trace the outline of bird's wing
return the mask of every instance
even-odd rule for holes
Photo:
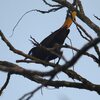
[[[54,44],[59,42],[60,41],[64,41],[67,36],[69,32],[69,28],[67,31],[65,27],[64,27],[62,28],[61,28],[57,30],[44,39],[40,44],[46,47],[50,47],[49,48],[53,46]],[[61,43],[62,45],[62,42]]]

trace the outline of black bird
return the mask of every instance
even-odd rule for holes
[[[60,55],[63,53],[59,50],[62,48],[59,48],[59,45],[61,45],[65,42],[64,41],[68,35],[68,34],[70,30],[68,30],[70,29],[66,30],[65,26],[64,28],[61,28],[51,34],[43,40],[40,44],[40,46],[37,46],[33,48],[29,51],[29,55],[31,55],[42,60],[44,60],[49,61],[54,59],[58,57],[57,54],[59,54]],[[55,52],[56,54],[52,53],[53,52],[52,51]],[[45,48],[50,49],[48,50],[45,50],[47,49]],[[49,50],[50,50],[53,50],[51,51],[51,52]]]
[[[72,15],[67,17],[65,22],[63,26],[51,34],[47,37],[41,42],[40,41],[40,46],[37,46],[31,49],[28,54],[42,60],[48,61],[58,58],[56,57],[60,57],[57,55],[62,55],[61,48],[60,49],[59,45],[62,45],[64,42],[70,31],[68,28],[69,28],[72,23],[74,18],[75,18],[76,14],[76,12],[72,12]],[[53,53],[51,52],[50,51],[50,50],[53,51]],[[49,50],[46,50],[46,48],[49,49]]]

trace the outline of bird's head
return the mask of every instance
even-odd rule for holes
[[[77,12],[75,11],[74,10],[71,14],[72,20],[75,20],[76,15],[77,17]]]
[[[62,27],[67,27],[67,30],[69,28],[75,19],[75,18],[77,15],[76,11],[72,11],[74,12],[71,12],[70,16],[68,15]]]

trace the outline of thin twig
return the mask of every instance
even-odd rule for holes
[[[32,44],[34,44],[35,46],[39,46],[40,45],[40,43],[36,41],[36,39],[31,36],[30,37],[32,40],[30,40],[32,42]],[[32,41],[33,40],[33,41]]]
[[[25,99],[25,100],[29,100],[34,94],[43,87],[43,85],[41,85],[38,87],[36,89],[30,92],[27,93],[21,97],[19,100],[24,100]],[[25,98],[26,98],[26,99]]]
[[[90,39],[89,39],[83,35],[81,31],[78,27],[77,25],[76,27],[82,38],[83,38],[88,41],[90,41]]]
[[[100,41],[100,38],[95,38],[95,39],[89,42],[80,49],[79,52],[77,52],[75,56],[68,62],[70,63],[66,63],[65,66],[62,67],[63,71],[65,69],[67,69],[74,65],[83,54],[87,52],[85,51],[89,51],[87,50],[91,48],[95,46],[93,45],[97,45]]]
[[[93,59],[93,61],[94,61],[100,65],[100,60],[94,55],[87,52],[86,52],[82,55],[85,55]],[[80,50],[67,44],[66,44],[61,47],[73,49],[74,51],[79,52]]]
[[[78,30],[81,35],[85,40],[90,41],[90,40],[93,40],[92,36],[89,35],[87,31],[79,24],[76,21],[73,22],[75,23]],[[94,49],[95,50],[98,56],[98,58],[100,59],[100,50],[99,50],[99,47],[96,45],[94,46]],[[82,30],[88,38],[84,37],[81,32],[80,29]],[[88,39],[88,38],[90,38]],[[80,28],[80,29],[79,29]]]
[[[77,13],[78,18],[79,18],[85,23],[93,30],[96,32],[99,37],[100,37],[100,27],[98,26],[93,22],[85,15],[79,11],[74,7],[73,6],[71,3],[66,0],[51,0],[66,7],[72,11],[76,11]],[[65,1],[67,2],[64,2]]]
[[[79,24],[75,21],[74,22],[77,28],[78,27],[79,27],[89,39],[89,40],[93,40],[94,39],[90,36],[92,35],[88,35],[90,34]]]
[[[53,5],[49,3],[45,0],[43,0],[44,3],[50,7],[58,7],[62,5]]]
[[[31,12],[35,11],[37,10],[33,9],[31,10],[30,10],[24,13],[15,25],[12,31],[12,33],[10,37],[12,37],[16,28],[17,27],[19,23],[25,15]]]
[[[93,85],[93,83],[92,83],[78,74],[74,71],[72,70],[65,70],[64,72],[70,77],[73,79],[75,79],[85,84],[86,85],[91,85],[89,84]]]
[[[71,39],[68,37],[69,41],[70,41],[71,47],[73,46],[72,43]],[[74,50],[72,49],[72,54],[74,58]],[[74,71],[74,67],[73,65],[73,69]]]
[[[3,91],[7,86],[10,80],[11,75],[12,74],[8,72],[6,81],[0,90],[0,95],[1,95]]]
[[[100,18],[95,15],[93,16],[100,21]]]
[[[35,9],[37,10],[34,10],[43,14],[50,13],[51,12],[55,12],[64,7],[65,6],[58,6],[60,7],[53,8],[46,11],[39,10]]]
[[[50,9],[46,11],[39,10],[37,9],[33,9],[28,11],[24,13],[15,25],[12,31],[12,33],[10,37],[12,37],[16,28],[25,15],[31,12],[35,12],[33,11],[39,12],[43,14],[53,12],[57,11],[65,6],[59,5],[58,7]]]
[[[60,72],[64,71],[73,66],[79,59],[86,51],[95,45],[96,45],[100,42],[100,38],[97,38],[93,40],[82,47],[79,52],[78,51],[74,57],[71,57],[73,58],[61,67],[56,67],[48,73],[56,73],[56,74]]]

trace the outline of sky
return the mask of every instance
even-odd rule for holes
[[[41,1],[43,0],[0,0],[0,29],[15,48],[24,51],[26,54],[33,46],[29,40],[30,39],[30,35],[34,37],[38,42],[40,42],[47,36],[60,27],[61,27],[64,22],[66,14],[66,8],[64,8],[56,12],[54,12],[47,14],[41,14],[37,12],[32,12],[25,15],[14,31],[14,34],[11,38],[12,31],[15,25],[21,16],[26,12],[33,9],[47,10],[50,8]],[[43,88],[43,94],[41,94],[41,91],[38,91],[31,100],[52,100],[82,100],[86,99],[87,100],[87,98],[93,100],[100,100],[100,96],[95,92],[87,91],[89,90],[84,90],[69,88],[64,88],[64,87],[57,89],[51,87],[49,88]],[[4,91],[2,97],[1,95],[0,100],[17,100],[26,93],[36,88],[36,87],[40,85],[36,83],[29,80],[24,77],[17,75],[12,75],[9,83],[7,87]],[[100,69],[97,64],[94,63],[91,59],[86,57],[87,56],[83,56],[75,65],[75,71],[92,82],[96,84],[100,84],[100,79],[97,77],[100,76]],[[94,14],[100,17],[100,10],[99,12],[100,6],[100,0],[82,0],[83,8],[84,6],[85,13],[90,19],[98,25],[100,26],[100,21],[93,17]],[[16,63],[16,60],[23,59],[23,57],[15,54],[11,51],[9,49],[4,42],[0,39],[0,60],[4,60]],[[86,43],[80,36],[74,24],[70,27],[70,32],[69,37],[71,38],[72,42],[75,47],[80,48]],[[43,70],[43,71],[52,69],[50,67],[46,68],[43,66],[39,64],[29,64],[19,63],[18,65],[22,66],[23,68],[35,70]],[[81,24],[93,37],[97,37],[96,36],[95,32],[90,29],[87,25],[82,22],[77,18],[77,22]],[[2,72],[0,72],[0,87],[2,86],[5,81],[6,77],[6,73]],[[66,59],[70,59],[73,55],[72,56],[72,51],[64,49],[63,49]],[[69,81],[74,81],[63,74],[60,74],[58,75],[59,79]],[[66,39],[65,43],[69,43],[69,39]],[[94,50],[90,50],[91,53],[94,53]],[[50,1],[52,0],[47,0]],[[68,0],[71,1],[73,0]]]

